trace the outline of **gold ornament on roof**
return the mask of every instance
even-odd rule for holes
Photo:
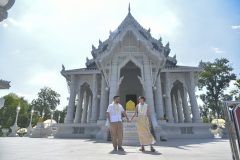
[[[129,100],[126,104],[126,111],[134,111],[135,109],[135,103],[133,101]]]

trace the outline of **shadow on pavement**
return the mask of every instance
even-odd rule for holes
[[[115,154],[122,155],[126,155],[126,152],[124,151],[116,151],[112,150],[114,151],[109,152],[109,154]]]
[[[157,151],[153,152],[149,151],[145,151],[141,152],[144,154],[157,155],[163,155],[161,153]]]

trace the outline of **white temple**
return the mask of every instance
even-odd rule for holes
[[[86,59],[86,68],[67,70],[62,66],[61,74],[65,77],[69,88],[70,97],[64,124],[57,124],[58,129],[55,137],[95,138],[102,139],[106,139],[108,131],[106,120],[106,112],[108,105],[112,103],[114,95],[120,95],[121,103],[125,108],[126,103],[131,100],[137,104],[138,97],[142,95],[146,97],[146,103],[150,105],[151,109],[151,118],[155,135],[157,140],[164,136],[171,138],[202,138],[213,137],[208,130],[210,125],[203,123],[200,115],[195,93],[195,88],[197,84],[198,74],[204,70],[201,66],[195,67],[177,65],[176,56],[169,57],[170,50],[169,43],[163,46],[161,37],[158,39],[152,38],[150,29],[146,30],[138,23],[132,15],[129,8],[128,13],[126,17],[116,30],[110,33],[109,38],[104,41],[99,40],[99,47],[92,46],[92,59]],[[162,120],[165,113],[169,120],[167,123]]]

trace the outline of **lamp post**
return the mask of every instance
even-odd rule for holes
[[[1,22],[8,17],[8,13],[7,10],[8,10],[12,7],[15,2],[15,0],[0,0],[0,22]]]
[[[13,137],[18,137],[17,131],[19,128],[17,125],[18,113],[19,115],[20,107],[20,103],[19,103],[16,110],[17,113],[14,125],[11,127],[10,127],[12,130],[11,134],[8,136]]]
[[[19,103],[16,110],[17,114],[16,116],[15,123],[17,126],[18,113],[19,115],[20,107],[20,103]]]
[[[58,124],[60,121],[60,112],[58,118]]]
[[[53,135],[52,132],[52,122],[54,110],[51,110],[50,108],[51,114],[51,121],[49,126],[48,124],[48,136],[52,136]]]
[[[53,115],[54,111],[52,109],[51,111],[51,125],[52,123]]]
[[[42,116],[43,121],[44,121],[44,117],[45,113],[43,109]]]
[[[32,129],[32,123],[31,125],[32,121],[32,117],[34,112],[34,106],[31,110],[31,114],[30,121],[29,125],[27,129],[27,135],[26,133],[25,137],[29,137],[31,135]]]

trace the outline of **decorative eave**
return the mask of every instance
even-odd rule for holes
[[[94,68],[79,68],[81,69],[66,70],[62,70],[61,73],[63,76],[70,75],[81,75],[92,74],[96,74],[101,73],[98,69]]]
[[[200,73],[204,71],[204,68],[200,67],[183,66],[168,66],[170,67],[165,67],[161,69],[161,72],[192,72],[190,71]]]
[[[96,68],[84,68],[69,70],[65,70],[65,68],[63,64],[62,66],[61,75],[66,78],[67,85],[68,87],[68,92],[69,90],[69,89],[71,81],[71,75],[88,75],[97,74],[101,74],[101,72]]]
[[[0,89],[8,89],[12,86],[10,86],[10,81],[0,80]]]
[[[95,69],[97,69],[98,68],[96,64],[94,59],[88,59],[88,56],[86,59],[86,64],[85,62],[86,67],[90,69],[90,68]]]
[[[175,55],[172,57],[168,56],[167,59],[167,61],[171,62],[174,66],[178,63],[177,62],[176,55]]]

